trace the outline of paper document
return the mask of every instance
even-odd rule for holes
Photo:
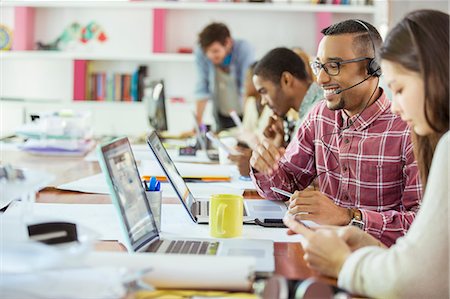
[[[153,269],[143,277],[144,281],[149,283],[157,288],[200,289],[246,291],[250,290],[255,266],[255,259],[250,257],[233,257],[169,254],[165,255],[146,253],[137,253],[131,254],[116,252],[92,252],[85,260],[85,265],[97,267],[106,266],[125,267],[136,270],[150,267]]]
[[[205,151],[198,150],[195,156],[179,156],[179,149],[167,149],[167,151],[172,160],[177,162],[198,163],[209,163],[211,162],[207,155]],[[134,157],[136,161],[151,160],[155,160],[154,155],[147,144],[141,144],[135,145],[131,145]],[[94,162],[98,161],[97,153],[96,150],[93,150],[85,157],[85,161]]]
[[[14,200],[17,200],[27,196],[28,194],[32,194],[34,197],[34,193],[45,187],[55,179],[54,175],[39,171],[24,169],[23,172],[24,179],[18,179],[12,180],[0,179],[0,209],[4,208]]]
[[[108,187],[103,174],[98,174],[58,186],[57,189],[80,192],[102,194],[110,194]],[[242,195],[244,191],[241,189],[234,187],[232,183],[186,183],[195,197],[200,198],[208,198],[213,194],[224,193]],[[168,198],[176,198],[177,194],[170,183],[166,182],[161,184],[161,189],[163,192],[163,197]]]
[[[207,164],[202,164],[188,163],[176,162],[175,165],[180,174],[184,178],[214,178],[218,177],[231,178],[237,166],[231,165]],[[142,161],[139,171],[142,176],[166,176],[159,164],[156,160],[148,160],[146,161]]]
[[[121,298],[125,295],[126,291],[122,284],[122,272],[120,268],[114,268],[107,265],[102,268],[73,268],[49,270],[23,274],[11,274],[5,273],[1,274],[0,285],[0,298],[47,298],[51,299],[58,298],[64,298],[68,299],[75,298],[94,298],[98,299]]]

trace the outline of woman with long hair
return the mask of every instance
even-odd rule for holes
[[[415,156],[418,162],[425,193],[421,207],[408,233],[388,249],[371,236],[355,227],[321,227],[314,230],[305,227],[292,216],[287,214],[284,220],[291,234],[298,233],[305,237],[304,247],[305,253],[304,258],[310,267],[326,275],[338,278],[338,285],[354,293],[383,298],[449,298],[449,230],[448,203],[450,199],[449,188],[449,51],[449,14],[431,10],[420,10],[408,14],[388,35],[380,53],[381,62],[386,81],[393,93],[393,101],[392,110],[410,124],[413,130]]]

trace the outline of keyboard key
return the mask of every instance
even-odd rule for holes
[[[201,242],[199,241],[194,241],[192,242],[193,244],[189,253],[190,254],[198,254],[199,252],[198,253],[200,246]]]
[[[169,246],[168,247],[166,251],[166,253],[171,253],[172,250],[176,242],[177,241],[171,241]]]
[[[190,248],[193,242],[191,241],[185,241],[180,253],[182,254],[186,254],[189,253]]]
[[[180,251],[182,247],[182,246],[184,243],[184,241],[176,241],[176,243],[173,249],[170,253],[180,253]]]
[[[205,254],[207,253],[208,245],[209,247],[209,242],[202,242],[199,253],[197,254]]]

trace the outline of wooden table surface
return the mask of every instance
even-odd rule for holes
[[[96,174],[100,172],[100,168],[97,162],[88,162],[81,158],[55,157],[34,156],[17,151],[2,151],[0,154],[0,163],[9,163],[13,166],[19,168],[30,168],[47,172],[55,175],[56,179],[50,186],[42,190],[38,193],[36,201],[42,203],[57,203],[98,204],[107,204],[111,203],[109,195],[93,194],[59,190],[55,188],[58,185],[88,176]],[[303,259],[303,249],[299,243],[293,243],[275,242],[274,252],[276,269],[275,273],[282,275],[287,278],[300,280],[315,277],[322,281],[336,285],[336,281],[319,275],[310,270]],[[101,241],[96,244],[96,249],[103,251],[125,251],[124,246],[117,242],[111,241]],[[179,203],[177,199],[164,199],[164,203]],[[255,193],[247,193],[254,198]],[[279,233],[286,233],[281,228]]]

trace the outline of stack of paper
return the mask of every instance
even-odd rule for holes
[[[92,139],[91,115],[90,112],[76,112],[69,110],[63,110],[59,111],[42,113],[33,121],[25,124],[16,131],[17,135],[23,136],[28,139],[21,147],[22,150],[33,154],[46,155],[82,156],[92,149],[95,144]]]

